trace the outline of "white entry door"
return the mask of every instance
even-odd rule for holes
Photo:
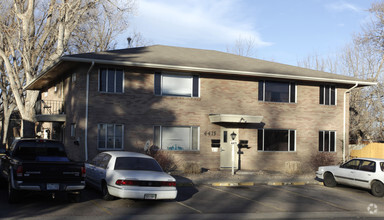
[[[223,128],[221,128],[220,143],[220,167],[223,168],[231,168],[232,166],[232,147],[231,142],[232,140],[231,135],[233,132],[237,134],[235,139],[234,141],[238,142],[239,136],[239,129]],[[237,170],[238,164],[238,150],[237,143],[234,147],[235,157],[235,161],[234,166]]]

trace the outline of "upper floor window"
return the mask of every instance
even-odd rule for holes
[[[156,95],[171,96],[194,97],[199,97],[199,75],[179,75],[173,74],[175,75],[159,73],[155,73],[155,86],[154,91]]]
[[[114,93],[123,93],[123,84],[124,78],[123,69],[107,68],[100,68],[99,73],[99,91],[101,92]]]
[[[286,130],[266,129],[259,129],[258,132],[258,151],[295,151],[296,149],[296,131],[294,130]]]
[[[320,101],[319,103],[323,105],[336,105],[336,87],[334,86],[327,85],[323,85],[321,86],[320,87]]]
[[[278,102],[295,103],[296,101],[296,84],[291,82],[285,82],[263,81],[259,81],[259,95],[258,100],[260,101],[273,102]]]

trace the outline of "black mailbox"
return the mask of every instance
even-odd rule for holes
[[[245,148],[249,149],[250,147],[248,145],[248,140],[240,140],[239,144],[238,145],[239,148]]]
[[[220,146],[220,140],[218,139],[211,139],[211,147],[219,148]]]

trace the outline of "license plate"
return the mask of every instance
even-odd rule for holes
[[[59,184],[55,183],[47,183],[47,190],[59,190]]]
[[[151,200],[155,200],[156,198],[156,194],[145,194],[144,197],[144,199]]]

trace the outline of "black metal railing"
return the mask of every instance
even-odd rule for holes
[[[35,107],[36,115],[48,115],[65,114],[64,109],[64,103],[63,101],[45,100],[39,100],[38,102],[37,100]]]

